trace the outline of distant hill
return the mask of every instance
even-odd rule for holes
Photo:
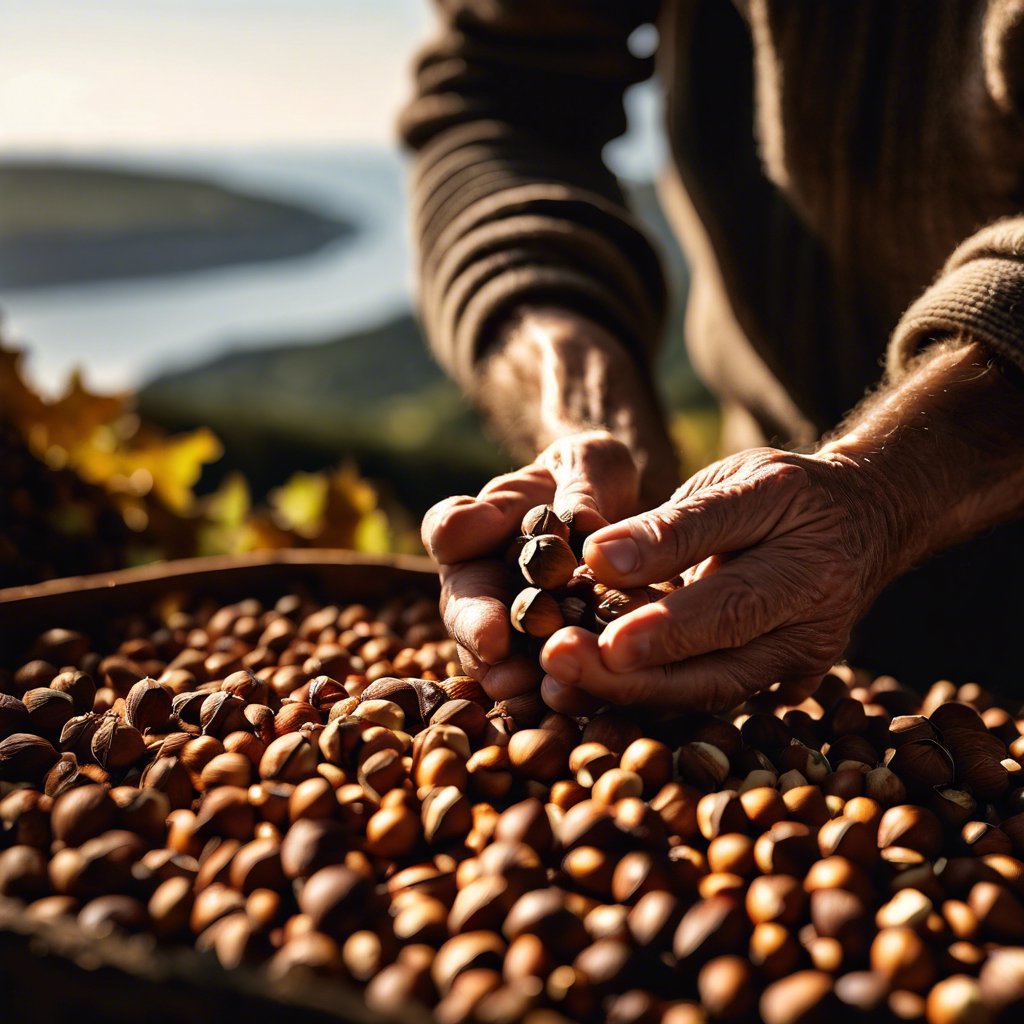
[[[0,163],[0,287],[13,289],[184,273],[222,266],[287,259],[312,253],[354,231],[351,224],[292,204],[243,194],[204,180],[76,164],[18,162]]]

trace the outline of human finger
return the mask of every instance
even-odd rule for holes
[[[509,657],[511,639],[508,606],[508,570],[501,561],[481,559],[452,565],[442,565],[440,607],[445,627],[456,642],[485,664],[492,665]]]
[[[453,564],[491,555],[505,542],[517,535],[524,514],[532,507],[550,500],[555,486],[550,474],[545,468],[532,465],[491,480],[476,497],[463,495],[445,499],[428,510],[422,522],[421,535],[425,547],[435,560],[443,564]]]
[[[596,636],[577,629],[564,629],[550,639],[542,652],[542,668],[563,687],[579,689],[605,702],[623,705],[643,705],[665,710],[723,711],[737,706],[754,693],[767,688],[789,670],[794,654],[782,631],[757,638],[741,648],[730,651],[717,651],[674,664],[621,673],[610,670],[602,662]]]
[[[792,500],[807,483],[804,468],[790,464],[778,464],[745,478],[739,485],[721,484],[605,527],[587,539],[582,557],[601,581],[622,587],[633,587],[665,580],[714,555],[723,555],[756,545],[772,534],[789,511]]]
[[[706,576],[612,622],[601,634],[599,643],[603,662],[608,668],[620,672],[673,663],[718,650],[740,647],[783,624],[813,599],[813,592],[790,573],[789,559],[784,569],[773,565],[767,557],[755,550],[741,555]]]
[[[596,431],[571,436],[551,444],[538,458],[538,462],[549,470],[556,485],[552,504],[556,514],[581,534],[588,534],[633,512],[636,507],[640,482],[638,470],[627,448],[606,432]]]

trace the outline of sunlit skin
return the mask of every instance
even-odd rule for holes
[[[476,497],[455,496],[431,508],[423,522],[422,539],[442,571],[444,620],[460,646],[464,666],[496,700],[538,687],[554,709],[581,714],[601,703],[638,704],[676,709],[727,709],[763,687],[780,681],[794,700],[811,691],[846,646],[852,627],[888,581],[931,554],[1021,512],[1024,507],[1024,396],[978,345],[962,338],[931,346],[899,382],[885,385],[809,456],[760,447],[720,460],[672,491],[674,464],[663,421],[650,395],[650,383],[601,328],[576,315],[541,309],[527,312],[502,334],[483,369],[477,399],[518,449],[540,451],[524,468],[491,481]],[[547,502],[587,535],[583,558],[601,582],[626,588],[671,580],[676,586],[665,597],[618,620],[599,636],[577,628],[562,628],[545,643],[538,666],[533,658],[510,654],[508,571],[500,559],[528,508]]]

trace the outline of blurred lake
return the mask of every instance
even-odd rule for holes
[[[303,149],[242,149],[119,155],[98,160],[21,154],[7,166],[27,161],[203,179],[248,196],[273,199],[344,221],[354,229],[308,254],[279,260],[237,264],[153,277],[138,277],[0,290],[7,335],[28,347],[30,377],[48,392],[59,389],[73,366],[85,367],[88,382],[102,388],[133,388],[162,372],[184,367],[240,347],[251,348],[288,338],[298,342],[351,332],[407,310],[411,294],[411,258],[404,212],[402,156],[388,149]]]

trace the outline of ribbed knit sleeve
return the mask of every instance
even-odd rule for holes
[[[889,376],[898,377],[912,357],[930,340],[961,333],[981,343],[1024,372],[1024,220],[1024,216],[997,221],[968,238],[954,251],[937,280],[903,315],[892,337],[888,353]]]
[[[429,339],[441,364],[466,387],[472,388],[473,365],[487,344],[491,328],[515,305],[534,301],[558,305],[589,315],[610,329],[642,361],[649,357],[656,343],[665,305],[665,285],[655,251],[627,209],[620,186],[601,160],[604,145],[625,130],[624,89],[652,73],[651,61],[633,56],[626,43],[632,31],[656,16],[656,0],[438,0],[443,31],[414,62],[415,96],[402,115],[400,133],[413,152],[412,204],[419,265],[419,307]]]

